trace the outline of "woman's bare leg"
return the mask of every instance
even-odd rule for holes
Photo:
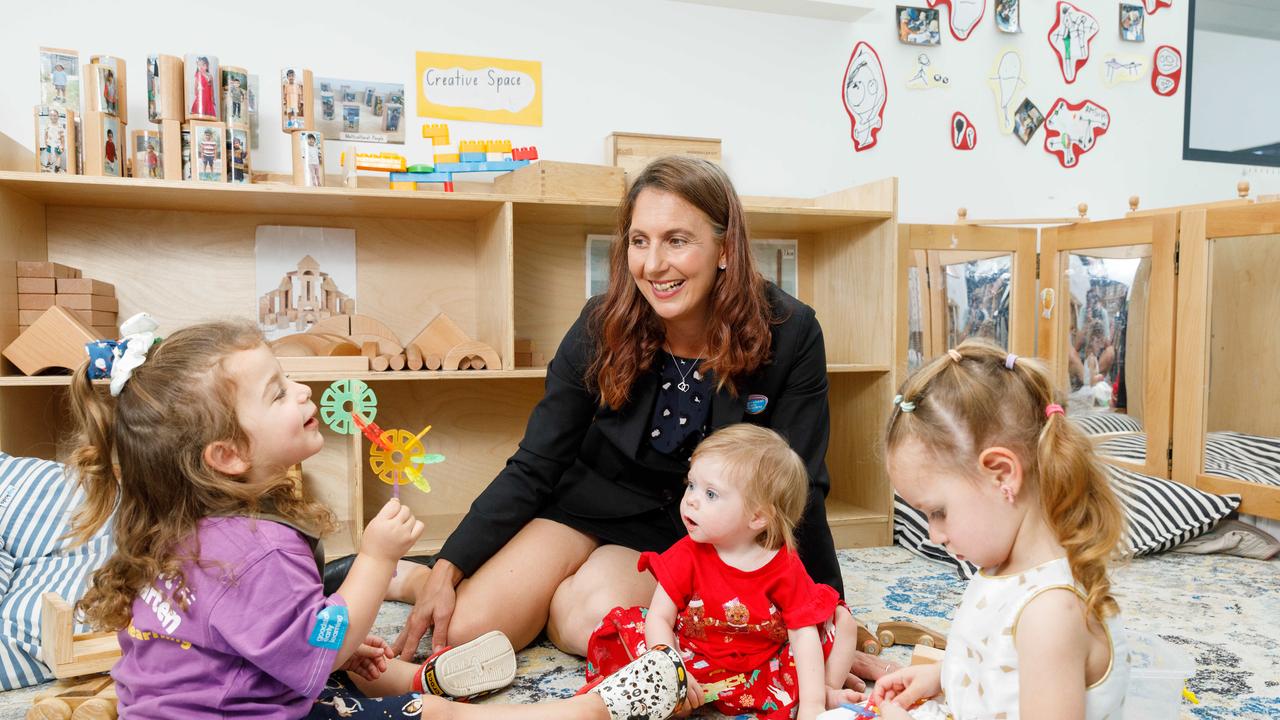
[[[573,575],[584,563],[599,544],[594,538],[562,524],[547,519],[533,519],[473,575],[459,584],[455,611],[447,631],[449,644],[455,646],[471,640],[491,630],[502,630],[517,651],[528,645],[546,626],[553,595],[565,579]],[[417,588],[426,583],[430,570],[424,566],[401,561],[397,571],[413,574],[400,586],[405,595],[387,598],[415,602]]]
[[[548,638],[565,653],[582,656],[586,653],[588,639],[603,617],[615,607],[647,606],[652,598],[656,583],[651,574],[636,571],[639,552],[616,545],[606,545],[596,548],[574,574],[563,581],[555,591],[550,604],[550,615],[546,625]]]

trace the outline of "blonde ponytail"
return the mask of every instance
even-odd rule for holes
[[[119,483],[113,464],[115,410],[112,403],[104,398],[88,377],[88,360],[74,374],[70,390],[71,413],[73,417],[75,449],[69,459],[77,482],[85,494],[85,500],[73,519],[70,535],[78,545],[86,542],[108,521],[116,508],[119,492]]]
[[[1116,553],[1124,530],[1122,509],[1087,438],[1065,418],[1060,408],[1045,412],[1057,402],[1051,375],[1040,361],[1013,356],[985,341],[969,340],[937,358],[907,379],[901,389],[901,400],[891,412],[885,440],[890,451],[909,438],[921,442],[938,460],[960,467],[971,467],[981,449],[998,445],[1012,449],[1021,459],[1025,476],[1038,494],[1045,519],[1066,552],[1072,575],[1086,592],[1086,613],[1100,620],[1118,611],[1106,572],[1109,559]]]

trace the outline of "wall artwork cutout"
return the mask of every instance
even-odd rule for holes
[[[1020,0],[995,0],[995,22],[998,30],[1007,33],[1020,33]]]
[[[1021,57],[1016,51],[1010,50],[997,56],[988,80],[997,104],[997,114],[1000,131],[1005,134],[1013,133],[1015,112],[1025,94],[1027,83],[1022,74],[1023,65]]]
[[[1167,8],[1172,6],[1172,0],[1142,0],[1145,6],[1146,13],[1149,15],[1154,15],[1160,8]]]
[[[947,5],[949,9],[949,21],[951,33],[956,40],[963,41],[967,39],[985,14],[986,0],[929,0],[928,5],[932,8],[941,5]]]
[[[949,86],[949,76],[934,65],[929,55],[921,52],[917,57],[917,65],[913,73],[906,83],[906,88],[915,90],[944,89]]]
[[[1153,57],[1153,67],[1151,79],[1151,87],[1156,94],[1167,97],[1176,93],[1180,85],[1183,63],[1180,51],[1171,45],[1161,45],[1156,50]]]
[[[1121,40],[1129,42],[1143,42],[1145,38],[1145,17],[1146,13],[1143,4],[1119,3],[1119,28]]]
[[[1049,44],[1057,55],[1060,68],[1065,82],[1069,84],[1075,82],[1079,70],[1088,61],[1091,42],[1098,32],[1099,26],[1095,17],[1089,13],[1064,0],[1060,0],[1057,5],[1056,19],[1047,36]]]
[[[1147,62],[1145,57],[1132,55],[1120,55],[1113,53],[1109,53],[1104,56],[1103,69],[1104,79],[1107,85],[1114,86],[1123,83],[1140,81],[1145,73]]]
[[[1024,145],[1027,145],[1034,134],[1044,122],[1044,117],[1037,107],[1029,98],[1025,98],[1019,105],[1014,114],[1014,133]]]
[[[898,35],[900,43],[916,45],[940,45],[941,41],[940,31],[939,10],[898,5],[896,7]]]
[[[887,86],[882,65],[876,51],[864,41],[858,41],[853,50],[842,81],[842,100],[851,123],[851,135],[855,151],[868,150],[876,145],[878,133],[883,128],[883,116],[887,99]]]
[[[1063,168],[1076,168],[1080,156],[1090,151],[1094,146],[1097,138],[1107,131],[1110,121],[1109,110],[1087,99],[1076,104],[1068,103],[1064,98],[1057,98],[1046,117],[1044,147],[1047,152],[1056,155]]]
[[[968,151],[975,148],[977,140],[977,132],[972,123],[964,113],[958,111],[952,114],[950,125],[950,137],[953,148],[957,150]]]

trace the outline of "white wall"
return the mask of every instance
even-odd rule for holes
[[[216,3],[96,2],[65,0],[53,10],[33,1],[8,6],[0,33],[0,72],[5,80],[0,131],[31,144],[31,108],[38,100],[37,48],[44,45],[119,55],[129,62],[130,114],[136,128],[145,116],[145,54],[206,51],[270,80],[284,64],[309,66],[317,75],[405,82],[409,136],[419,127],[412,89],[415,50],[542,60],[544,83],[544,127],[450,124],[453,138],[510,137],[516,145],[537,144],[542,158],[602,163],[604,139],[613,130],[723,137],[726,165],[744,194],[812,196],[892,174],[901,178],[900,217],[910,221],[950,221],[959,205],[969,207],[970,217],[1063,215],[1085,200],[1095,218],[1120,215],[1130,194],[1141,194],[1144,207],[1231,197],[1241,167],[1181,161],[1183,96],[1157,98],[1146,82],[1109,88],[1102,83],[1101,55],[1119,48],[1115,0],[1079,0],[1102,24],[1092,59],[1075,85],[1065,87],[1046,41],[1051,1],[1023,0],[1023,35],[1011,36],[996,32],[990,11],[967,42],[957,43],[947,32],[933,62],[952,76],[950,90],[921,92],[904,89],[919,49],[897,43],[891,0],[859,23],[804,19],[659,0],[515,0],[358,3],[323,0],[301,3],[226,0]],[[1041,134],[1027,147],[997,131],[994,99],[985,81],[994,58],[1006,46],[1022,52],[1031,97],[1045,111],[1055,97],[1096,100],[1112,110],[1112,128],[1074,170],[1065,170],[1041,148]],[[854,154],[840,97],[843,70],[856,40],[871,41],[884,61],[890,90],[885,127],[874,150]],[[255,169],[287,169],[287,137],[278,131],[278,89],[264,85],[262,146],[253,159]],[[1148,18],[1146,43],[1124,45],[1149,56],[1162,41],[1185,49],[1186,2]],[[949,118],[959,108],[979,128],[978,148],[968,153],[952,151],[947,138]],[[1255,191],[1280,192],[1280,173],[1250,174]],[[430,152],[419,137],[406,148],[411,159]]]

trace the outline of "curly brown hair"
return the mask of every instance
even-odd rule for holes
[[[985,341],[970,339],[942,355],[909,377],[901,388],[901,398],[916,405],[910,413],[895,405],[887,427],[887,448],[891,451],[909,439],[920,441],[939,461],[961,467],[970,466],[984,448],[1000,445],[1012,449],[1020,459],[1027,479],[1037,491],[1044,516],[1066,554],[1073,575],[1086,594],[1086,612],[1100,621],[1118,611],[1107,573],[1108,561],[1117,554],[1124,527],[1124,513],[1088,438],[1060,413],[1046,414],[1046,408],[1057,401],[1050,372],[1036,359],[1017,358],[1011,371],[1005,364],[1009,353]]]
[[[70,394],[75,432],[70,464],[86,497],[73,523],[72,537],[83,543],[114,516],[115,554],[93,575],[92,585],[78,605],[87,622],[101,630],[119,630],[129,625],[132,602],[143,588],[163,577],[174,582],[164,590],[175,605],[187,609],[183,563],[199,561],[198,524],[204,517],[269,511],[322,534],[333,528],[333,515],[322,505],[302,498],[293,482],[283,474],[269,483],[249,485],[208,466],[203,452],[210,443],[224,441],[247,453],[251,442],[239,424],[235,408],[236,380],[226,372],[224,361],[235,352],[254,349],[265,341],[257,328],[248,322],[231,321],[195,325],[179,331],[154,346],[144,364],[135,369],[114,403],[88,380],[87,363],[74,376]]]
[[[744,210],[730,179],[719,165],[697,158],[674,156],[655,159],[636,178],[620,207],[618,229],[610,253],[610,279],[604,298],[593,309],[589,318],[596,338],[595,354],[587,372],[588,383],[599,391],[602,404],[616,410],[624,405],[637,378],[650,368],[665,339],[664,325],[635,284],[628,266],[628,242],[637,196],[647,188],[677,195],[704,213],[714,228],[716,243],[724,253],[726,268],[718,273],[709,297],[710,319],[707,329],[707,354],[701,368],[715,374],[717,391],[724,386],[736,395],[737,382],[768,362],[771,345],[770,311],[765,291],[765,281],[758,272],[750,250]]]

